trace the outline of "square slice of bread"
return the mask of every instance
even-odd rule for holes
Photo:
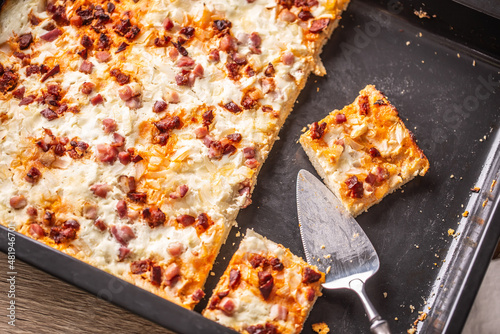
[[[368,85],[361,91],[355,101],[341,110],[335,110],[322,120],[311,124],[310,129],[299,138],[301,144],[318,173],[324,180],[326,184],[354,217],[381,201],[388,194],[399,188],[418,175],[424,175],[429,167],[428,159],[417,145],[412,133],[407,129],[399,117],[396,109],[381,92],[372,85]]]
[[[230,262],[213,293],[207,307],[203,312],[203,316],[243,333],[300,333],[304,323],[317,298],[321,294],[320,290],[325,276],[314,266],[309,265],[301,258],[294,255],[286,248],[267,239],[251,230],[247,230],[246,235]]]

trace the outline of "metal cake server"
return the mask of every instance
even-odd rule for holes
[[[326,282],[322,285],[326,289],[350,289],[356,292],[361,299],[368,317],[371,324],[370,329],[372,333],[381,334],[391,333],[386,321],[381,318],[370,301],[364,288],[365,281],[378,271],[380,264],[376,251],[367,236],[355,220],[347,211],[333,193],[319,180],[309,172],[305,170],[300,170],[297,177],[297,207],[300,230],[306,257],[308,263],[316,265],[320,270],[326,273]]]

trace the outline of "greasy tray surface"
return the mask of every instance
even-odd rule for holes
[[[418,177],[398,192],[389,196],[357,219],[374,245],[380,257],[381,269],[367,284],[367,291],[383,318],[388,320],[394,333],[403,333],[418,316],[417,311],[435,305],[424,324],[426,333],[439,332],[446,328],[451,332],[460,331],[500,233],[500,228],[491,226],[492,212],[485,216],[482,226],[470,217],[457,225],[465,208],[481,207],[485,195],[481,193],[472,197],[469,188],[476,185],[481,174],[486,172],[485,162],[490,151],[494,151],[498,142],[500,95],[498,91],[499,63],[491,58],[484,57],[459,43],[448,41],[424,28],[429,26],[439,33],[446,24],[439,21],[441,15],[424,6],[429,15],[438,14],[436,19],[420,19],[413,14],[412,2],[406,2],[402,11],[396,12],[385,4],[379,5],[369,1],[354,1],[344,15],[339,28],[325,47],[322,58],[329,74],[323,78],[311,77],[284,128],[259,177],[251,206],[241,212],[238,218],[239,228],[233,230],[214,267],[215,276],[207,282],[206,289],[208,296],[239,243],[236,233],[250,227],[273,240],[290,248],[293,253],[303,256],[296,215],[295,192],[296,173],[302,168],[315,172],[297,141],[303,127],[322,118],[334,108],[341,108],[354,100],[359,90],[369,83],[375,84],[398,109],[408,128],[412,130],[431,163],[431,169],[425,177]],[[17,256],[71,282],[172,329],[181,332],[226,332],[222,328],[194,313],[183,309],[87,265],[19,236],[16,251]],[[326,297],[320,298],[304,328],[304,333],[312,333],[311,323],[326,322],[333,333],[359,333],[369,331],[361,304],[352,293],[340,290],[326,293]],[[437,294],[430,304],[424,305],[431,295],[433,285],[450,276],[459,277],[461,282],[446,282],[456,287],[458,283],[467,283],[466,289],[459,288],[454,294]],[[464,37],[465,43],[499,59],[497,52],[480,43],[488,38],[479,34],[476,39]],[[458,251],[464,240],[448,236],[448,228],[458,229],[465,228],[460,238],[470,237],[467,257]],[[458,253],[454,264],[438,274],[451,245]],[[1,250],[6,250],[6,232],[2,227]],[[473,267],[474,277],[459,276]],[[443,1],[441,8],[461,6]],[[492,209],[496,199],[492,198],[486,208]],[[467,27],[454,27],[456,31],[467,31]],[[456,32],[449,37],[461,41]],[[493,162],[493,173],[499,173]],[[116,283],[123,289],[114,289]],[[202,309],[205,300],[196,309]]]

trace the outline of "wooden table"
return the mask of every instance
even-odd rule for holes
[[[173,333],[152,322],[101,299],[81,289],[76,287],[21,261],[16,258],[16,290],[15,294],[16,316],[15,327],[8,325],[7,311],[8,299],[6,295],[9,289],[9,284],[6,280],[7,266],[7,255],[0,251],[0,270],[1,274],[0,285],[0,310],[0,333],[38,333],[42,334],[69,333],[73,334],[84,333],[154,333],[171,334]]]

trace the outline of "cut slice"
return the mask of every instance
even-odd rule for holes
[[[400,187],[418,175],[424,175],[429,167],[429,163],[422,150],[418,147],[412,134],[406,127],[398,115],[398,111],[391,104],[385,96],[372,85],[368,85],[361,92],[354,102],[340,110],[334,110],[325,118],[319,122],[312,123],[309,130],[300,137],[300,142],[319,175],[323,178],[326,184],[342,202],[352,215],[356,216],[381,200],[387,195]]]
[[[251,230],[247,230],[246,234],[215,289],[207,307],[203,312],[204,316],[243,333],[300,333],[304,323],[317,297],[321,295],[321,285],[324,281],[324,274],[318,271],[317,267],[308,265],[304,260],[292,254],[288,249],[265,238]]]

